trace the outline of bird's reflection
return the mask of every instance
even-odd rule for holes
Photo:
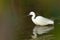
[[[32,38],[37,38],[37,34],[40,35],[45,34],[43,33],[47,33],[55,28],[53,27],[55,26],[35,26],[33,29],[33,34]]]

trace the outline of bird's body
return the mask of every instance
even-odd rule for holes
[[[29,16],[30,15],[32,15],[31,20],[32,18],[32,21],[34,24],[42,26],[50,24],[54,24],[54,21],[43,17],[41,16],[34,17],[36,16],[34,12],[30,12]]]

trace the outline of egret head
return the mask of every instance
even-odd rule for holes
[[[32,16],[33,15],[35,15],[35,12],[32,11],[28,14]]]

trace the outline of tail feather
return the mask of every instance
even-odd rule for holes
[[[54,21],[49,21],[48,24],[54,24]]]

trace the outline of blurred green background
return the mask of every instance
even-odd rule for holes
[[[0,40],[23,40],[27,38],[29,38],[32,33],[32,29],[34,28],[34,25],[31,20],[29,16],[28,18],[27,16],[30,11],[32,11],[36,12],[37,15],[41,15],[48,18],[52,18],[55,19],[55,23],[54,27],[55,25],[55,29],[54,33],[57,39],[54,40],[60,40],[60,23],[59,25],[60,21],[60,1],[58,0],[0,0],[0,33],[1,37],[0,35]]]

